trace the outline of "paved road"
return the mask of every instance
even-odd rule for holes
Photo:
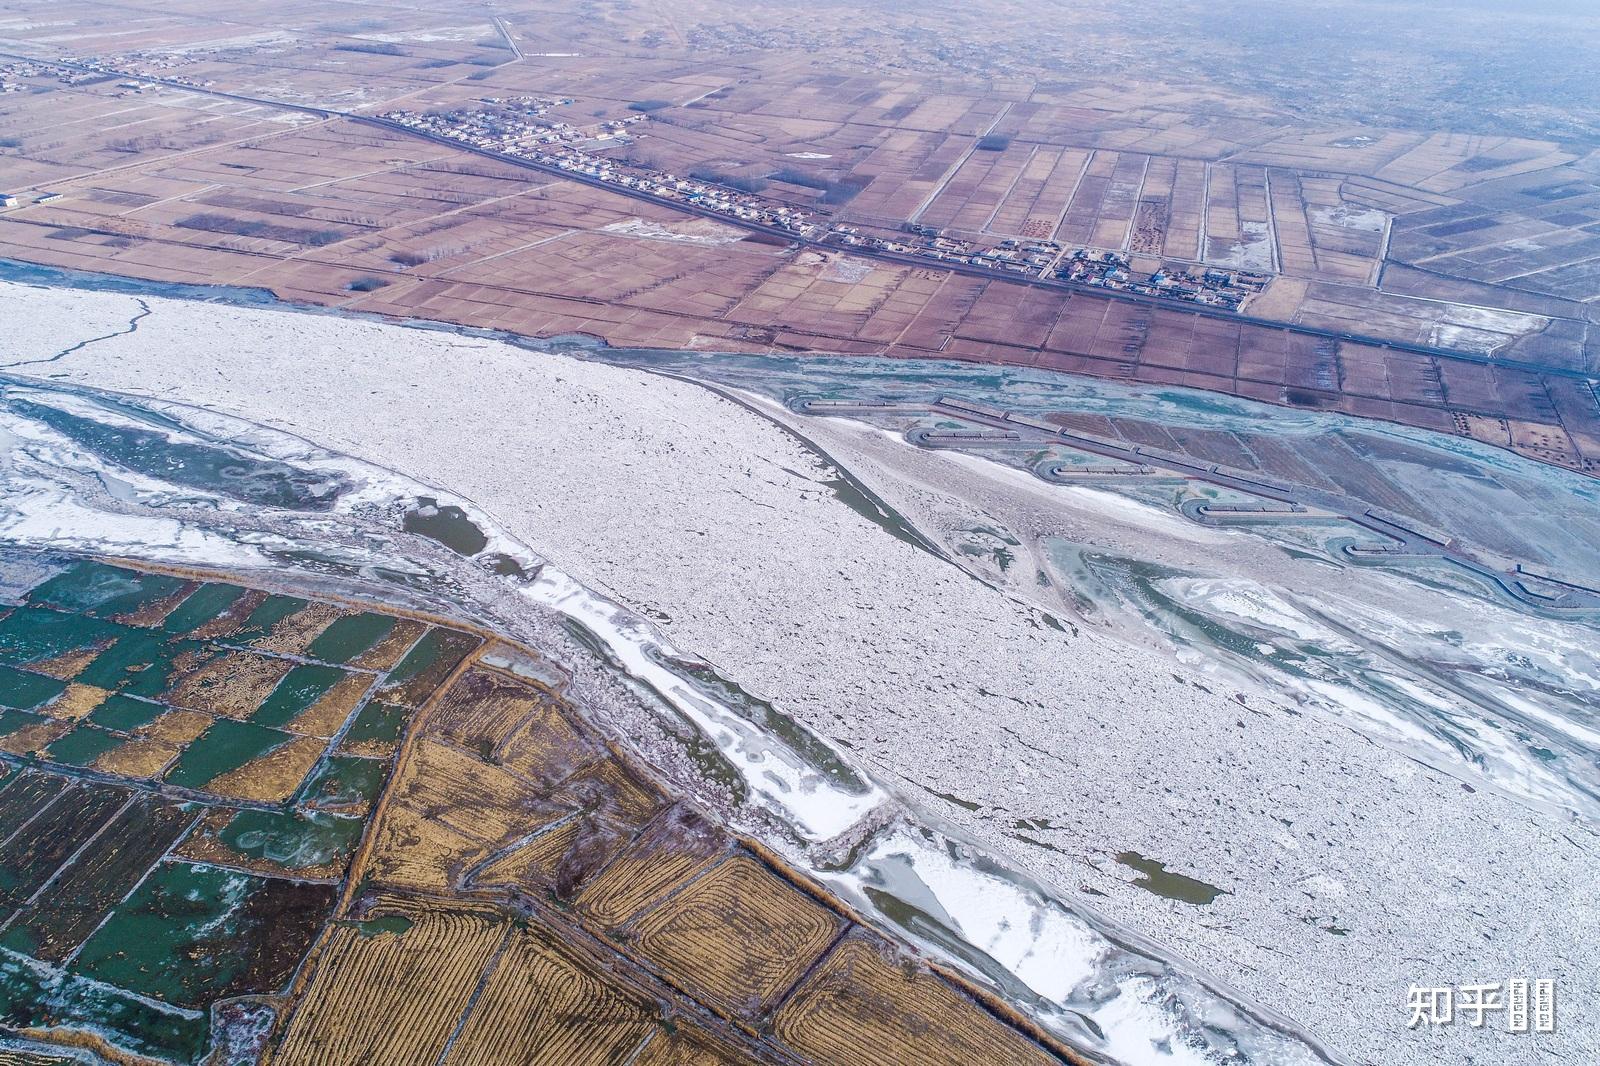
[[[511,31],[503,18],[493,14],[492,18],[497,30],[517,60],[522,60],[524,56]]]

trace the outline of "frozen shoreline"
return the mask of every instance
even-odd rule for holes
[[[0,286],[18,322],[0,343],[0,364],[52,357],[89,337],[107,337],[47,363],[8,371],[196,403],[296,432],[333,449],[376,460],[476,502],[533,548],[588,585],[666,619],[664,632],[916,795],[960,796],[964,803],[927,802],[980,840],[1065,888],[1091,889],[1111,915],[1298,1022],[1356,1062],[1430,1063],[1480,1053],[1507,1064],[1594,1056],[1593,993],[1581,984],[1598,966],[1591,893],[1600,867],[1593,831],[1538,816],[1487,793],[1473,793],[1342,728],[1292,713],[1268,693],[1247,693],[1244,704],[1154,655],[1089,632],[1074,638],[1037,625],[1025,606],[841,507],[792,437],[698,386],[469,337],[318,316],[158,300],[136,332],[110,336],[140,310],[131,296]],[[1404,1028],[1406,985],[1502,980],[1517,976],[1557,978],[1564,1030],[1546,1038],[1456,1027],[1414,1034]],[[1152,897],[1109,858],[1133,850],[1228,892],[1204,908]],[[847,432],[824,442],[844,465],[887,496],[919,494]],[[1052,850],[1024,845],[1003,830],[1024,817],[1053,825]],[[1329,935],[1316,917],[1335,918],[1351,935]],[[1187,745],[1173,745],[1176,708]]]

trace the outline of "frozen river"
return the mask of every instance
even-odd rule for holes
[[[1596,878],[1593,620],[1536,615],[1445,567],[1355,566],[1339,554],[1337,523],[1216,528],[1186,518],[1182,502],[1202,489],[1181,479],[1061,487],[1030,474],[1036,456],[934,454],[905,443],[906,424],[798,416],[786,404],[800,395],[918,399],[953,394],[1128,435],[1169,426],[1170,448],[1228,449],[1230,438],[1277,475],[1338,446],[1342,490],[1461,536],[1494,561],[1526,561],[1582,580],[1595,572],[1593,483],[1466,443],[1183,393],[1125,393],[1103,383],[970,367],[582,351],[574,357],[457,333],[140,294],[0,284],[20,323],[3,340],[8,542],[253,568],[425,601],[567,650],[616,729],[671,770],[698,779],[703,795],[914,941],[957,962],[1093,1053],[1118,1062],[1435,1062],[1482,1054],[1506,1063],[1594,1057],[1591,975],[1600,949],[1589,901]],[[1552,977],[1564,993],[1557,1034],[1405,1028],[1407,985]],[[469,559],[405,526],[421,507],[455,507],[483,538]],[[703,374],[733,399],[657,372]]]

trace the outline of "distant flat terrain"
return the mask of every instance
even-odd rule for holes
[[[1025,27],[1068,49],[1047,11],[1004,8],[987,28],[968,15],[844,12],[799,21],[776,7],[683,2],[581,16],[532,4],[500,9],[363,6],[359,19],[315,2],[287,11],[177,4],[141,14],[86,1],[24,5],[0,29],[0,116],[0,172],[19,205],[0,212],[0,255],[147,278],[267,287],[286,299],[535,334],[590,333],[617,345],[941,357],[1043,367],[1137,382],[1176,384],[1458,433],[1588,473],[1599,463],[1600,162],[1580,97],[1546,116],[1431,86],[1415,62],[1396,58],[1416,99],[1432,100],[1460,131],[1427,129],[1373,78],[1337,101],[1250,69],[1205,32],[1176,44],[1141,16],[1120,28],[1091,5],[1070,17],[1130,49],[1094,68],[1024,54],[1000,26]],[[830,248],[818,249],[694,217],[681,209],[363,121],[382,113],[468,113],[538,99],[538,128],[569,130],[593,159],[725,183],[876,239],[903,240],[909,224],[976,246],[1032,241],[1123,256],[1135,274],[1248,270],[1269,279],[1236,320],[1171,303],[1139,304]],[[1550,23],[1527,15],[1503,22],[1507,48],[1548,37]],[[1563,24],[1575,41],[1595,32],[1592,18],[1572,11]],[[1281,58],[1310,55],[1291,17]],[[1193,60],[1185,75],[1157,74],[1175,48]],[[99,73],[42,64],[52,58],[92,64]],[[962,48],[931,46],[940,31]]]

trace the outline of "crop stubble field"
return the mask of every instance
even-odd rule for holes
[[[1228,88],[1072,81],[1024,71],[998,41],[993,61],[929,57],[894,18],[884,35],[840,31],[825,55],[779,11],[757,5],[731,20],[717,3],[670,4],[654,14],[599,5],[585,16],[524,4],[500,12],[522,57],[479,12],[368,7],[357,21],[315,2],[261,9],[177,4],[139,15],[81,2],[30,7],[0,28],[0,50],[42,58],[111,57],[123,69],[205,90],[16,67],[0,106],[0,164],[24,203],[0,215],[0,252],[34,262],[166,280],[266,287],[288,300],[539,335],[586,332],[620,345],[941,357],[1031,365],[1155,384],[1183,385],[1463,433],[1585,472],[1600,461],[1595,322],[1600,264],[1600,153],[1580,142],[1508,133],[1429,132],[1296,116],[1272,99]],[[1256,318],[1493,356],[1494,366],[1156,307],[794,246],[659,205],[344,117],[326,118],[208,92],[360,114],[477,107],[483,99],[534,96],[556,102],[542,120],[576,126],[649,112],[630,136],[590,146],[595,155],[766,184],[763,194],[885,236],[912,222],[964,238],[1048,240],[1128,255],[1136,269],[1253,269],[1274,279],[1245,309]]]
[[[868,1061],[887,1042],[909,1042],[929,1062],[1074,1060],[983,994],[858,924],[847,909],[757,846],[716,826],[593,728],[557,687],[528,679],[535,652],[490,641],[495,667],[479,660],[485,636],[387,610],[253,589],[218,576],[157,572],[93,560],[49,560],[7,582],[27,588],[0,616],[0,1025],[39,1050],[83,1045],[119,1061],[198,1062],[215,1049],[263,1050],[272,1062],[487,1061],[790,1062],[826,1050],[839,1061]]]

